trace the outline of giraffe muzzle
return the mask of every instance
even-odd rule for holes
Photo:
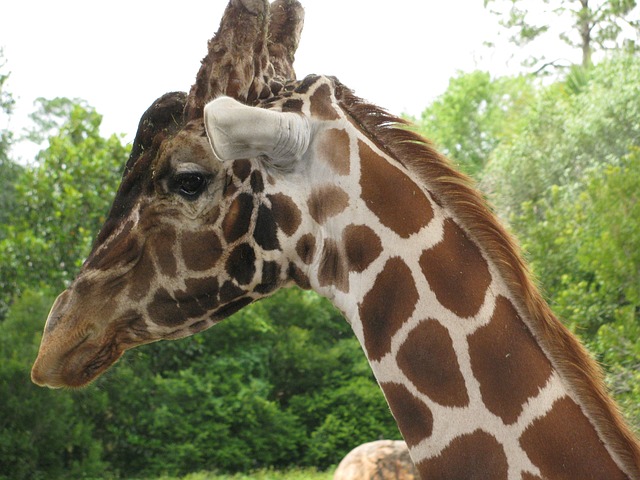
[[[56,300],[48,316],[38,354],[31,371],[31,379],[35,384],[51,388],[72,387],[81,387],[87,385],[119,359],[124,350],[116,341],[116,337],[107,335],[75,312],[72,291],[67,289]]]

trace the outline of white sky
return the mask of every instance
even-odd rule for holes
[[[11,76],[6,89],[18,100],[9,128],[15,131],[23,127],[37,97],[53,98],[59,96],[84,99],[104,116],[101,134],[124,133],[126,142],[132,141],[140,116],[157,97],[172,90],[188,91],[206,51],[206,42],[218,28],[227,0],[112,0],[108,2],[89,2],[85,0],[19,0],[4,5],[0,22],[0,41]],[[300,79],[310,73],[334,75],[359,95],[397,114],[405,112],[416,116],[438,95],[446,89],[449,79],[458,72],[482,68],[504,74],[507,70],[505,51],[514,47],[491,50],[483,46],[484,41],[493,39],[498,28],[496,18],[483,9],[483,0],[301,0],[306,12],[305,25],[294,65]]]

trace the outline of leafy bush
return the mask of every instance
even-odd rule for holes
[[[98,391],[73,392],[55,391],[39,388],[30,382],[30,367],[37,353],[43,322],[52,300],[32,292],[25,292],[21,299],[14,304],[8,316],[0,326],[0,399],[0,478],[11,480],[30,479],[83,478],[99,475],[106,467],[101,458],[103,444],[94,436],[94,427],[78,407],[83,404],[85,408],[99,408],[104,399]]]

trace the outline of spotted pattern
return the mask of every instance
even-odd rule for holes
[[[186,268],[192,271],[205,271],[214,268],[221,256],[222,252],[222,248],[221,243],[217,235],[213,231],[205,230],[197,232],[188,232],[184,233],[181,239],[181,254]]]
[[[349,282],[348,271],[345,260],[341,254],[338,244],[332,240],[326,240],[323,249],[318,272],[318,278],[320,286],[327,286],[331,285],[335,287],[339,290],[345,292],[349,292]]]
[[[241,183],[247,179],[251,173],[251,162],[248,160],[238,160],[233,162],[233,168],[232,166],[234,176],[238,178]]]
[[[454,439],[438,456],[418,465],[422,477],[443,480],[479,479],[494,480],[508,480],[508,462],[504,449],[494,436],[486,432],[480,430],[472,433],[460,436]]]
[[[348,225],[343,232],[342,239],[345,246],[346,255],[350,271],[361,273],[382,254],[383,250],[381,241],[378,235],[369,227],[365,225]]]
[[[332,185],[326,185],[317,188],[312,191],[307,203],[310,215],[318,224],[323,225],[328,219],[337,215],[346,209],[349,203],[349,195],[339,187]]]
[[[403,433],[403,437],[410,447],[414,446],[431,435],[433,427],[433,414],[425,404],[418,399],[403,385],[395,383],[382,383],[381,387],[390,406],[395,419]]]
[[[264,205],[260,205],[257,216],[253,235],[256,242],[263,250],[280,250],[280,243],[277,234],[278,229],[272,210]]]
[[[288,236],[294,235],[301,223],[302,214],[300,210],[293,200],[289,196],[279,193],[278,194],[268,195],[267,197],[271,203],[273,215],[279,229],[283,231]]]
[[[629,478],[622,473],[607,453],[594,428],[584,415],[579,407],[569,398],[564,398],[556,402],[550,412],[546,415],[533,421],[520,438],[520,443],[535,465],[539,467],[543,477],[563,480],[578,479],[621,480]],[[559,425],[570,425],[572,428],[558,428]]]
[[[421,322],[402,345],[397,353],[397,363],[402,371],[416,388],[434,401],[442,405],[452,407],[463,407],[470,403],[465,383],[451,339],[447,329],[435,320],[430,319]]]
[[[162,235],[158,235],[154,240],[154,249],[156,258],[162,274],[168,277],[175,277],[177,274],[177,264],[174,252],[174,250],[177,240],[177,236],[175,230],[169,228],[164,231]],[[210,245],[210,247],[216,247],[216,245]]]
[[[249,230],[254,204],[252,195],[245,193],[240,193],[234,200],[231,205],[227,214],[224,219],[222,225],[225,239],[229,244],[246,235]]]
[[[349,175],[350,171],[350,138],[346,131],[337,129],[329,129],[321,135],[317,141],[317,150],[320,157],[328,163],[334,173],[341,176]]]
[[[144,250],[141,256],[133,269],[129,272],[128,277],[129,290],[128,295],[131,301],[138,302],[145,298],[151,289],[156,276],[156,269],[151,255],[148,250]]]
[[[491,277],[488,266],[476,244],[472,242],[461,228],[451,220],[446,220],[444,226],[444,235],[442,241],[436,246],[423,252],[420,258],[419,263],[423,273],[436,297],[442,305],[463,318],[475,315],[483,304],[486,292],[491,282]]]
[[[186,322],[186,317],[184,313],[180,308],[178,303],[173,299],[170,292],[164,288],[159,288],[154,295],[153,300],[148,307],[149,315],[153,318],[155,323],[162,326],[173,327],[181,325]]]
[[[515,422],[518,418],[527,399],[536,395],[545,384],[552,373],[551,365],[511,303],[503,297],[499,297],[490,323],[476,331],[469,339],[469,350],[474,377],[479,381],[483,401],[489,410],[500,417],[507,424]]]
[[[309,233],[300,237],[296,245],[296,251],[303,263],[309,265],[312,261],[314,257],[316,249],[316,243],[315,236]]]
[[[250,283],[256,271],[256,254],[252,246],[247,243],[242,243],[235,248],[228,257],[225,268],[229,275],[237,281],[241,285],[245,285]]]
[[[363,326],[365,347],[369,360],[378,361],[390,351],[392,337],[411,316],[419,297],[411,271],[404,261],[397,256],[387,261],[382,271],[377,277],[372,288],[365,296],[359,307],[359,313]]]
[[[132,230],[135,224],[131,221],[127,221],[123,225],[119,232],[109,240],[108,248],[104,247],[93,253],[88,260],[88,265],[95,269],[106,270],[113,267],[114,264],[121,263],[125,264],[136,259],[139,254],[139,248],[136,236],[132,234]]]
[[[363,141],[359,140],[358,145],[362,168],[360,183],[362,190],[362,198],[370,210],[377,216],[381,223],[392,230],[403,238],[407,238],[416,233],[429,224],[433,217],[433,209],[431,203],[415,182],[377,153]]]
[[[312,117],[321,120],[335,120],[340,118],[332,103],[332,92],[328,84],[323,84],[316,89],[316,90],[310,98],[310,111]]]

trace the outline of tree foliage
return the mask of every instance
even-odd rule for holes
[[[635,56],[617,55],[584,73],[585,77],[581,80],[558,82],[540,90],[523,120],[524,127],[519,135],[506,142],[502,142],[493,152],[482,177],[483,188],[489,192],[498,210],[505,218],[518,213],[523,202],[540,200],[552,186],[579,185],[585,172],[594,166],[619,162],[640,138],[640,58]]]
[[[523,127],[522,120],[534,94],[531,80],[523,76],[492,79],[488,72],[475,71],[470,73],[460,73],[451,79],[447,90],[434,101],[422,114],[417,124],[420,133],[431,140],[467,173],[478,177],[483,170],[491,152],[504,140],[513,136]]]
[[[554,22],[569,25],[569,28],[555,33],[567,44],[581,51],[581,66],[586,67],[591,65],[593,51],[598,50],[603,51],[622,48],[632,51],[636,51],[635,39],[640,31],[640,17],[636,8],[638,3],[634,0],[484,0],[485,7],[490,7],[494,13],[500,17],[500,25],[511,33],[510,40],[520,47],[538,38],[552,33],[551,26]],[[544,59],[533,59],[534,64]]]
[[[0,255],[3,259],[0,269],[0,316],[16,295],[26,288],[47,288],[58,292],[72,279],[88,252],[95,234],[105,218],[129,150],[123,146],[116,135],[106,139],[99,135],[101,116],[84,102],[65,99],[45,100],[39,98],[40,112],[34,117],[43,125],[47,125],[48,147],[40,153],[35,163],[27,168],[14,171],[18,174],[13,183],[13,209],[6,213],[6,222],[0,228]]]
[[[0,49],[0,225],[5,224],[9,221],[9,212],[15,209],[16,205],[15,198],[15,180],[20,175],[21,167],[10,159],[10,150],[13,139],[13,134],[8,128],[9,119],[12,113],[15,101],[11,93],[7,90],[6,83],[9,79],[10,73],[3,73],[6,65],[2,49]],[[3,237],[3,232],[0,227],[0,241]]]
[[[82,415],[82,411],[98,407],[102,396],[99,391],[88,391],[75,393],[55,391],[38,388],[30,382],[29,372],[39,346],[42,321],[50,307],[52,299],[33,292],[24,292],[23,296],[15,303],[6,319],[0,323],[0,441],[0,480],[46,480],[54,478],[84,478],[99,475],[106,466],[101,459],[102,444],[94,435],[92,422]]]

